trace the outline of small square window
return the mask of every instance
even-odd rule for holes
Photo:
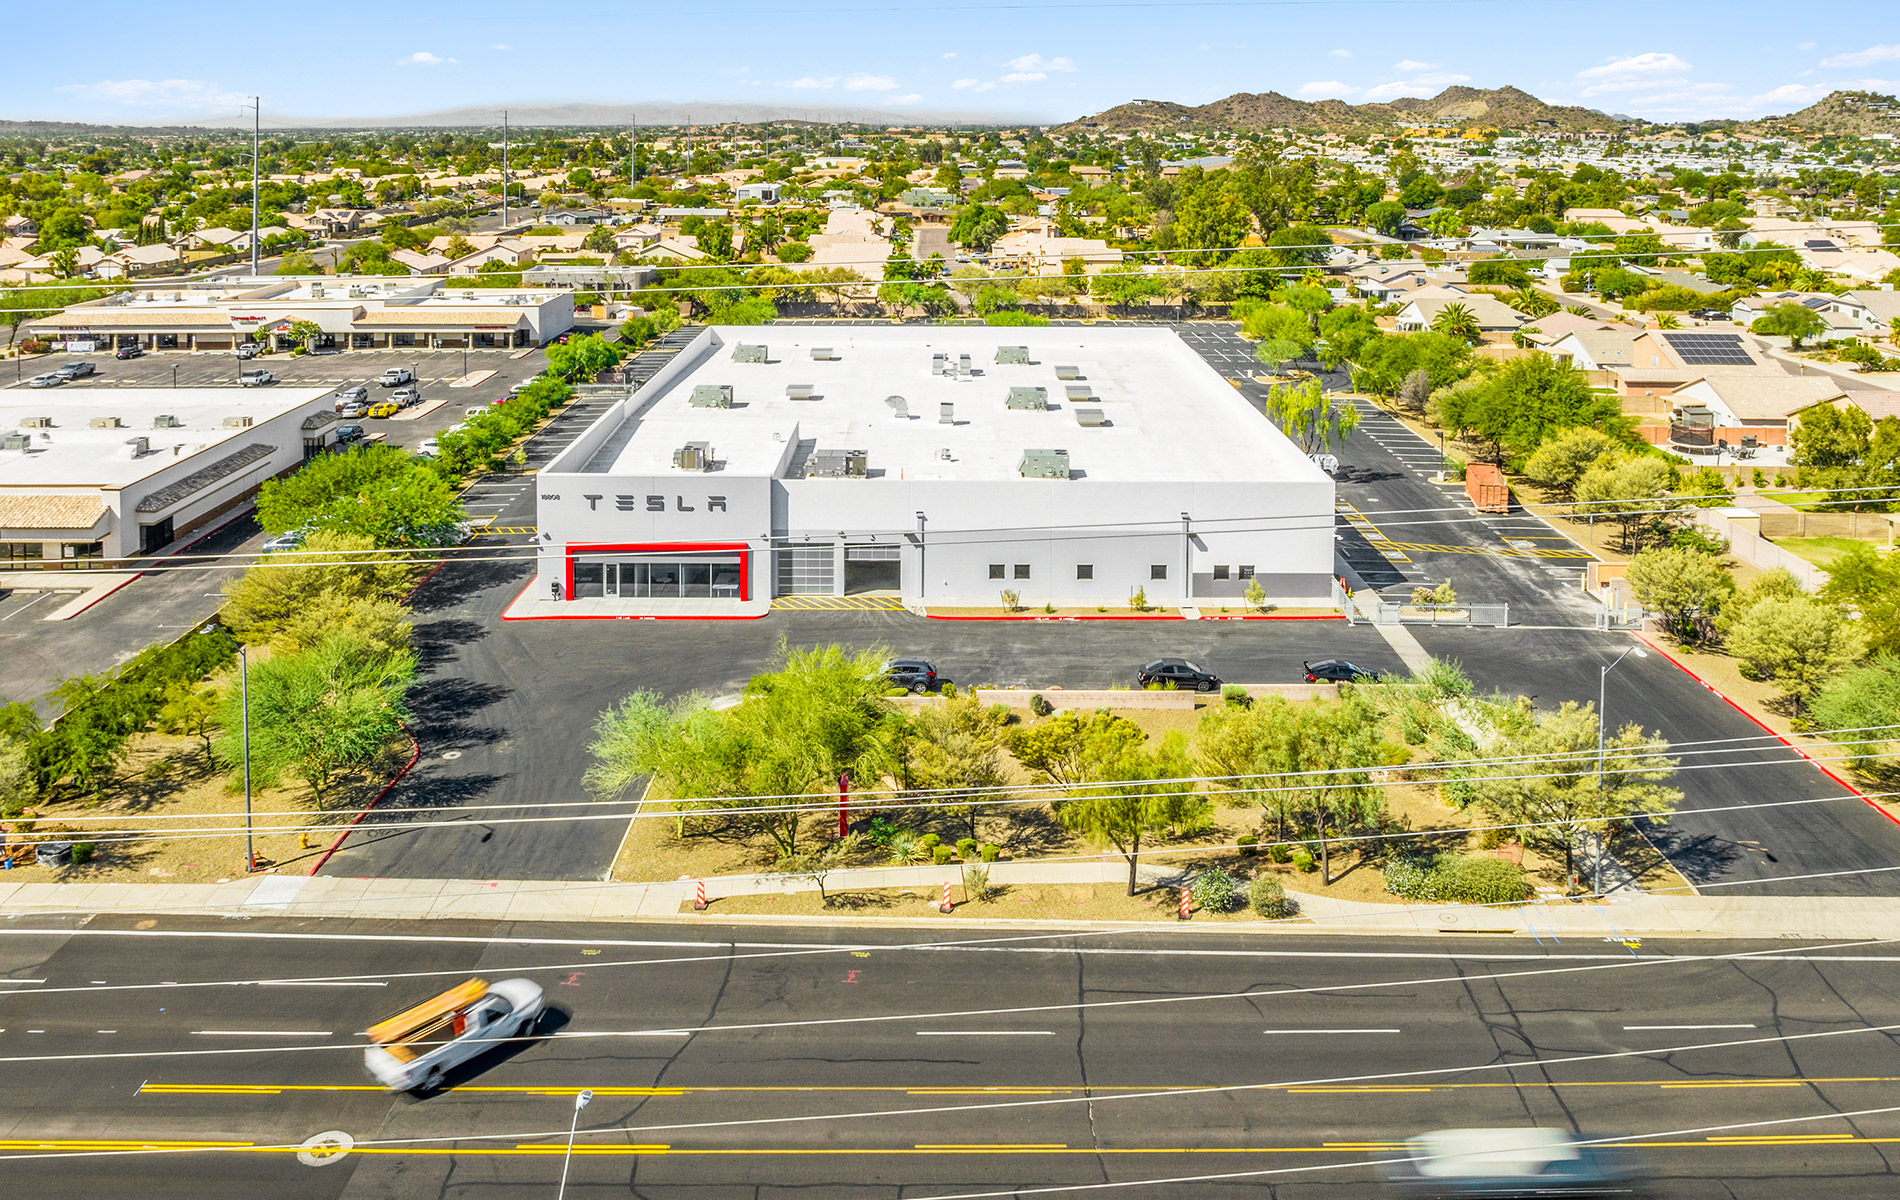
[[[1013,577],[1019,580],[1025,580],[1031,577],[1030,564],[1014,564]]]
[[[1168,569],[1166,564],[1155,564],[1151,566],[1151,580],[1166,580]]]
[[[1093,580],[1093,564],[1078,564],[1076,570],[1076,578],[1079,580]]]
[[[1213,567],[1213,580],[1225,580],[1229,579],[1229,566],[1225,565],[1217,565]]]
[[[1001,579],[1005,578],[1005,568],[1003,564],[989,564],[989,578],[994,579]]]
[[[1243,564],[1238,567],[1238,578],[1242,580],[1249,580],[1254,577],[1255,567],[1250,564]]]

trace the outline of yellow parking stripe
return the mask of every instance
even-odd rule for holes
[[[1344,501],[1336,501],[1336,513],[1346,518],[1347,524],[1363,535],[1388,561],[1408,563],[1412,561],[1397,544],[1393,542],[1354,506]]]
[[[537,527],[493,526],[487,526],[473,531],[473,536],[485,536],[534,535],[537,531]]]

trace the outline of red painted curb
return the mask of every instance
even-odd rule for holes
[[[1033,622],[1092,621],[1179,621],[1187,618],[1177,615],[1113,615],[1109,614],[1054,616],[1048,615],[998,616],[942,615],[926,612],[926,618],[932,620],[982,622]]]
[[[1825,765],[1816,761],[1800,746],[1766,725],[1753,715],[1700,676],[1688,666],[1648,637],[1638,634],[1639,640],[1650,647],[1753,723],[1799,755],[1812,766],[1895,824],[1900,824],[1900,816],[1884,808],[1852,784]]]
[[[419,760],[421,751],[419,742],[405,723],[402,729],[412,740],[412,757],[359,813],[320,856],[309,872],[309,876],[314,876],[340,848],[354,827],[387,796],[396,784]]]

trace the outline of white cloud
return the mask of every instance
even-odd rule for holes
[[[953,51],[943,53],[941,58],[946,61],[955,59],[957,56],[957,52]]]
[[[1344,99],[1357,94],[1359,89],[1339,81],[1306,82],[1297,89],[1296,94],[1299,98],[1313,100],[1333,98]]]
[[[426,51],[418,51],[407,57],[397,60],[398,65],[410,65],[435,66],[457,63],[457,59],[441,57]]]
[[[805,76],[785,83],[781,85],[789,88],[813,90],[828,90],[838,84],[840,77],[835,75],[828,76]]]
[[[1601,65],[1578,72],[1577,79],[1609,79],[1633,76],[1678,75],[1692,70],[1691,65],[1673,53],[1649,52],[1611,60]]]
[[[1796,49],[1800,51],[1810,51],[1816,48],[1817,44],[1811,40],[1797,44]]]
[[[951,86],[957,90],[987,90],[978,80],[971,78],[955,80]]]
[[[918,93],[912,93],[888,98],[885,102],[896,105],[907,105],[922,102],[923,96]]]
[[[1394,64],[1392,70],[1409,73],[1421,72],[1433,70],[1441,64],[1426,63],[1407,59]]]
[[[1009,85],[1038,82],[1048,79],[1047,73],[1042,72],[1012,72],[1001,75],[996,82],[1000,84]]]
[[[491,46],[491,50],[498,51],[511,51],[513,46],[506,44],[495,44]]]
[[[1073,72],[1076,68],[1072,60],[1060,56],[1046,60],[1038,53],[1031,53],[1006,61],[1004,65],[1014,72],[1021,73],[1031,73],[1052,71],[1065,72]]]
[[[1862,67],[1885,61],[1900,60],[1900,44],[1884,44],[1871,46],[1863,50],[1823,59],[1819,65],[1825,68],[1844,67]]]
[[[1378,85],[1365,91],[1361,98],[1367,102],[1379,102],[1404,97],[1427,97],[1448,86],[1470,81],[1469,75],[1443,72],[1436,72],[1419,76],[1409,80],[1394,81]]]
[[[174,79],[158,80],[129,79],[61,86],[59,91],[117,104],[174,109],[202,109],[231,107],[247,102],[248,96],[226,91],[217,84],[200,80]]]
[[[890,75],[875,75],[859,72],[852,75],[845,80],[843,85],[846,90],[861,91],[895,91],[899,85]]]
[[[1341,58],[1349,58],[1353,57],[1352,52],[1344,48],[1339,48],[1329,52],[1330,56]]]

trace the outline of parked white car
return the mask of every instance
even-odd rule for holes
[[[544,1008],[543,988],[532,981],[518,977],[490,984],[481,979],[471,980],[370,1027],[366,1032],[372,1044],[365,1049],[365,1065],[370,1075],[389,1091],[430,1091],[440,1086],[451,1069],[495,1047],[503,1039],[530,1036]]]
[[[414,379],[413,373],[407,368],[393,367],[385,370],[378,382],[382,387],[397,387],[413,383]]]

